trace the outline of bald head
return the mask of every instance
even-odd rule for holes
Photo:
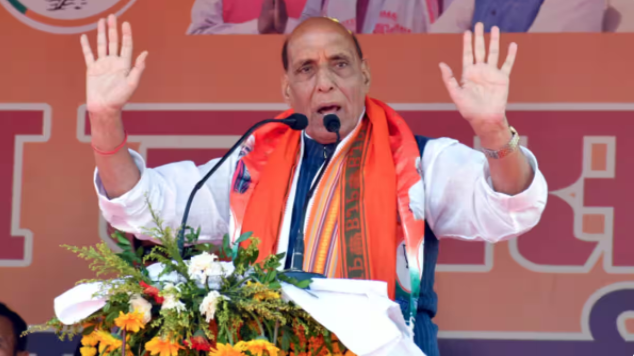
[[[348,39],[351,47],[358,57],[359,61],[363,59],[363,54],[360,45],[356,36],[338,22],[326,17],[314,17],[306,20],[296,27],[284,42],[282,50],[282,61],[284,70],[287,71],[289,67],[289,46],[291,46],[294,39],[300,38],[304,35],[316,32],[333,32],[341,34],[344,38]]]

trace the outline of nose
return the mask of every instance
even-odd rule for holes
[[[320,68],[317,74],[317,91],[326,93],[334,89],[335,85],[335,80],[333,75],[328,69],[324,68]]]

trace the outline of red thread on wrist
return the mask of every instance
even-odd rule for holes
[[[99,149],[92,143],[91,144],[92,147],[95,152],[101,155],[111,155],[115,154],[123,148],[126,144],[128,139],[128,135],[125,131],[125,136],[123,142],[113,150],[111,151],[103,151]]]

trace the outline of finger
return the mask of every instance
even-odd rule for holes
[[[106,24],[105,19],[100,19],[98,23],[97,47],[98,53],[98,57],[101,58],[107,56],[106,33]]]
[[[145,68],[145,61],[148,55],[148,51],[145,51],[139,55],[136,60],[135,65],[130,72],[128,76],[128,83],[136,88],[138,85],[141,76]]]
[[[118,37],[117,20],[115,15],[110,15],[108,18],[108,39],[109,43],[108,47],[109,55],[112,56],[117,56],[119,52],[118,51]]]
[[[131,64],[132,60],[133,46],[133,42],[131,26],[128,22],[124,22],[122,26],[122,41],[121,56],[126,62],[129,68]]]
[[[499,59],[499,47],[500,31],[498,27],[494,26],[491,30],[490,39],[489,51],[487,63],[491,66],[497,68]]]
[[[80,42],[82,47],[82,51],[85,59],[86,66],[91,66],[94,62],[94,56],[90,47],[89,41],[87,36],[84,33],[80,38]]]
[[[443,80],[451,98],[454,99],[460,91],[460,86],[455,78],[451,69],[448,65],[444,63],[440,63],[439,65],[441,72]]]
[[[486,53],[484,37],[484,25],[480,22],[475,25],[475,63],[483,63],[485,58]]]
[[[472,39],[472,35],[471,31],[465,31],[464,35],[463,36],[463,73],[464,73],[466,69],[472,65],[473,65],[473,60]]]
[[[510,76],[511,71],[515,60],[518,48],[517,44],[512,42],[509,46],[508,53],[507,57],[501,69],[502,72],[508,76]]]

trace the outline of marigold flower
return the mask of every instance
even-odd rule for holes
[[[99,341],[99,339],[95,331],[94,331],[88,335],[84,335],[81,340],[81,344],[84,346],[88,346],[92,347],[96,346]]]
[[[157,337],[155,337],[149,341],[145,345],[145,350],[150,351],[151,355],[168,356],[178,356],[178,351],[185,348],[180,345],[180,344],[167,340]]]
[[[122,340],[115,337],[110,333],[102,330],[95,331],[97,337],[99,341],[99,354],[109,353],[121,348],[122,344]]]
[[[278,352],[281,351],[271,343],[269,341],[260,339],[255,339],[257,340],[253,340],[246,342],[242,341],[237,343],[235,347],[243,351],[249,351],[252,355],[257,356],[263,356],[265,351],[267,352],[269,356],[278,356]]]
[[[244,356],[244,354],[241,350],[234,347],[229,344],[222,344],[218,343],[216,349],[211,351],[209,355],[210,356]]]
[[[145,315],[141,312],[136,310],[129,313],[124,314],[121,310],[119,316],[114,321],[116,326],[127,331],[135,333],[142,329],[145,325],[143,321]]]
[[[85,347],[81,347],[80,350],[81,356],[96,356],[97,352],[97,350],[95,347],[89,346],[83,346]]]

